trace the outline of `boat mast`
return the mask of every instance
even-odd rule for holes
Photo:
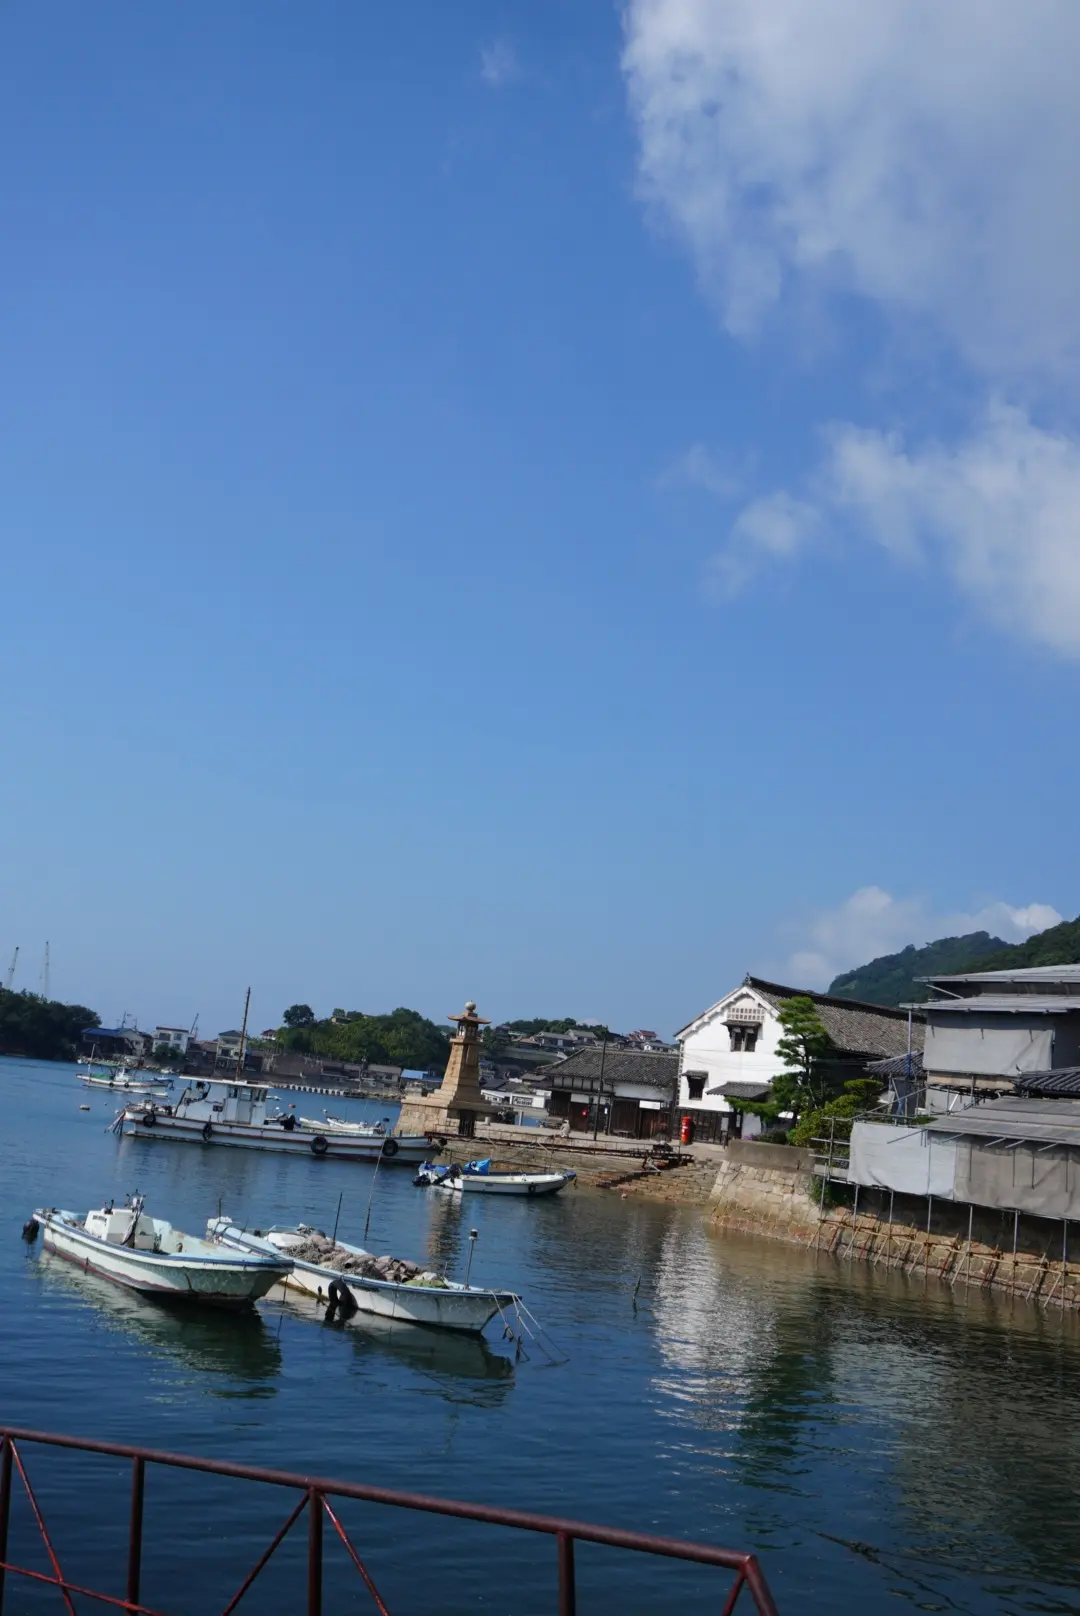
[[[250,985],[246,993],[238,1057],[238,1070],[237,1074],[239,1078],[243,1078],[246,1044],[246,1037],[251,991]]]

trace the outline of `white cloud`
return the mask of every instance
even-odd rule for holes
[[[658,488],[699,488],[722,499],[732,499],[742,490],[743,480],[724,460],[698,441],[692,444],[669,465],[656,480]]]
[[[515,79],[519,74],[519,65],[516,53],[512,45],[504,40],[499,40],[481,50],[481,60],[480,73],[484,82],[495,88],[501,87]]]
[[[1014,943],[1060,922],[1062,917],[1051,905],[1036,903],[1016,907],[999,900],[988,903],[973,912],[938,912],[921,898],[899,899],[876,885],[858,889],[835,909],[821,911],[800,926],[787,928],[800,936],[784,967],[785,979],[793,985],[823,989],[838,974],[886,954],[897,952],[912,943],[919,946],[942,937],[964,935],[980,929]]]
[[[906,561],[928,560],[942,567],[988,619],[1018,636],[1032,639],[1068,656],[1080,656],[1080,442],[1035,426],[1019,409],[993,405],[967,440],[948,448],[935,444],[908,450],[898,436],[842,425],[831,428],[825,461],[801,500],[781,491],[749,505],[735,521],[727,546],[713,565],[743,583],[759,561],[789,558],[825,527],[844,525]],[[785,511],[792,513],[788,541],[770,525],[771,513],[780,521]]]
[[[891,314],[928,320],[974,364],[1000,379],[1017,371],[1060,372],[1080,355],[1080,101],[1075,82],[1080,50],[1080,7],[1075,0],[1029,0],[995,5],[975,0],[629,0],[623,63],[640,142],[641,193],[689,246],[702,286],[731,332],[746,336],[784,299],[831,292],[860,294]]]

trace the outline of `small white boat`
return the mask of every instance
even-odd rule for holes
[[[299,1121],[301,1126],[311,1132],[320,1132],[380,1139],[387,1136],[387,1128],[380,1123],[349,1122],[343,1119],[335,1118],[325,1113],[323,1119],[319,1120],[300,1116]]]
[[[92,1073],[82,1078],[85,1086],[106,1089],[110,1091],[143,1095],[157,1095],[163,1097],[168,1094],[168,1085],[139,1080],[118,1076],[108,1076]]]
[[[174,1104],[153,1100],[131,1103],[121,1112],[114,1126],[128,1136],[309,1155],[319,1159],[326,1157],[419,1164],[438,1146],[428,1135],[336,1133],[328,1129],[313,1133],[300,1125],[292,1112],[267,1114],[268,1084],[231,1077],[191,1079]]]
[[[46,1249],[138,1293],[167,1300],[194,1301],[232,1308],[248,1307],[287,1276],[293,1264],[279,1251],[242,1255],[223,1252],[219,1245],[184,1233],[145,1213],[143,1197],[135,1195],[124,1208],[109,1206],[80,1215],[50,1207],[34,1211],[33,1220],[42,1230]]]
[[[418,1186],[431,1187],[457,1193],[479,1193],[500,1195],[539,1196],[555,1194],[577,1178],[574,1171],[534,1172],[492,1171],[489,1161],[474,1161],[461,1166],[457,1164],[444,1165],[425,1162],[413,1182]]]
[[[357,1246],[327,1240],[319,1231],[304,1225],[271,1228],[263,1234],[242,1230],[223,1217],[208,1220],[207,1237],[235,1250],[255,1254],[285,1254],[291,1258],[291,1271],[285,1281],[286,1286],[341,1306],[346,1295],[345,1309],[408,1323],[479,1334],[498,1311],[516,1306],[516,1294],[448,1281],[431,1270],[374,1256]],[[378,1268],[394,1270],[413,1269],[412,1277],[403,1281],[379,1277]],[[321,1262],[296,1253],[310,1252],[315,1244],[326,1248]],[[355,1271],[344,1270],[340,1263],[351,1260]]]

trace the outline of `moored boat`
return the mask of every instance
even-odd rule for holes
[[[386,1137],[388,1131],[383,1123],[349,1122],[343,1119],[332,1117],[325,1113],[322,1120],[300,1116],[299,1121],[301,1126],[310,1132],[336,1133],[358,1137],[377,1138]]]
[[[46,1249],[131,1290],[164,1300],[193,1301],[231,1308],[248,1307],[287,1276],[293,1264],[283,1252],[227,1253],[216,1243],[189,1235],[145,1213],[143,1197],[135,1196],[121,1209],[110,1204],[82,1215],[54,1208],[35,1209],[32,1220],[42,1231]]]
[[[267,1113],[268,1085],[232,1077],[191,1080],[175,1102],[163,1104],[153,1099],[131,1104],[120,1113],[114,1126],[125,1135],[307,1155],[320,1159],[325,1157],[410,1164],[420,1163],[439,1145],[426,1135],[314,1133],[300,1126],[292,1112]]]
[[[264,1233],[244,1231],[223,1217],[208,1220],[207,1237],[235,1250],[254,1254],[285,1253],[292,1264],[285,1286],[357,1311],[407,1323],[479,1334],[496,1313],[517,1305],[516,1293],[451,1282],[429,1269],[390,1258],[379,1258],[357,1246],[331,1241],[309,1226],[273,1227]],[[408,1278],[391,1278],[386,1275],[408,1273]]]
[[[456,1193],[478,1193],[523,1196],[543,1196],[557,1193],[577,1178],[574,1171],[534,1172],[520,1172],[492,1169],[489,1161],[473,1161],[462,1166],[458,1164],[442,1165],[425,1162],[413,1181],[419,1187],[432,1187]]]

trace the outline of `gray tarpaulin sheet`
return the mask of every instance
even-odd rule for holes
[[[969,1073],[987,1075],[1003,1075],[1049,1069],[1052,1065],[1053,1029],[1045,1017],[1009,1017],[1006,1025],[975,1025],[975,1016],[957,1016],[953,1025],[936,1017],[926,1028],[924,1066],[927,1073]]]
[[[924,1129],[909,1129],[855,1121],[852,1132],[848,1181],[864,1186],[891,1189],[899,1192],[953,1198],[957,1156],[956,1140],[929,1135]]]
[[[1065,1147],[1047,1147],[1029,1142],[1012,1147],[964,1139],[958,1146],[956,1188],[957,1198],[982,1206],[1006,1210],[1018,1210],[1053,1219],[1080,1219],[1080,1163],[1075,1152]]]

